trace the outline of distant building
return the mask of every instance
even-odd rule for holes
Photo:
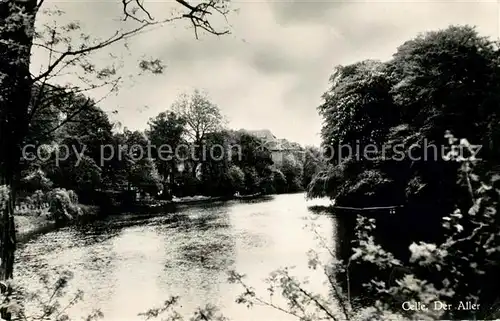
[[[303,162],[305,153],[304,149],[297,143],[291,142],[285,139],[278,139],[270,130],[266,129],[260,130],[241,130],[256,137],[264,141],[266,147],[270,150],[271,154],[272,161],[277,165],[281,165],[287,156],[291,156],[300,162]]]
[[[272,142],[277,141],[277,137],[273,135],[271,131],[267,129],[264,129],[260,130],[241,130],[247,133],[257,137],[261,139],[266,142]]]

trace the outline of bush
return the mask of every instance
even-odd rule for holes
[[[35,191],[40,190],[47,191],[51,188],[53,184],[51,180],[49,179],[44,171],[40,169],[36,169],[36,170],[29,172],[26,176],[21,179],[21,186],[24,190],[31,191]]]
[[[71,190],[67,190],[63,188],[57,188],[47,193],[47,198],[49,205],[49,211],[53,219],[57,222],[63,222],[70,221],[77,218],[83,214],[82,210],[78,203],[78,198],[75,192]]]
[[[245,174],[241,169],[241,168],[235,165],[234,165],[229,168],[228,173],[232,188],[235,190],[233,191],[239,191],[243,189],[244,188],[245,178]]]

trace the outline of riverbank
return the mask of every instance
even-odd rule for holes
[[[24,213],[21,215],[15,214],[14,219],[16,230],[17,242],[23,242],[35,236],[55,229],[58,225],[55,220],[51,218],[47,210],[41,213],[31,214]],[[95,206],[83,205],[79,205],[82,211],[82,214],[66,224],[73,224],[81,222],[85,222],[97,218],[99,215],[99,208]]]
[[[268,195],[257,193],[257,194],[225,196],[216,196],[218,197],[200,195],[196,196],[190,196],[179,198],[174,198],[171,200],[150,200],[140,201],[133,204],[124,204],[105,208],[105,211],[112,214],[117,214],[125,212],[138,214],[142,213],[146,213],[148,214],[153,213],[170,212],[175,211],[177,207],[182,206],[196,205],[205,204],[235,200],[246,200],[257,199]]]
[[[246,200],[255,199],[266,196],[262,194],[252,194],[250,195],[242,195],[227,197],[193,196],[180,198],[176,198],[171,201],[155,201],[139,203],[123,208],[121,207],[113,209],[108,208],[104,209],[95,206],[83,205],[79,205],[82,210],[82,215],[67,223],[68,224],[80,223],[95,219],[104,211],[107,214],[112,214],[115,212],[153,213],[174,211],[177,206],[197,205],[222,201],[239,200]],[[50,216],[47,210],[36,214],[24,213],[20,215],[14,215],[14,219],[17,232],[17,241],[23,242],[35,236],[55,229],[59,225]]]
[[[249,199],[258,198],[264,196],[262,193],[257,193],[253,194],[244,195],[222,196],[213,197],[209,196],[191,196],[179,198],[174,198],[172,201],[173,204],[183,205],[197,203],[224,201],[243,199]]]
[[[14,220],[16,228],[16,233],[18,242],[22,242],[30,238],[35,235],[42,233],[45,231],[53,229],[56,225],[54,220],[51,220],[48,216],[42,215],[38,216],[30,215],[14,215]]]

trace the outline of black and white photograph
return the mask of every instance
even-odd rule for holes
[[[0,0],[0,321],[321,321],[500,320],[500,57],[500,1],[493,0]]]

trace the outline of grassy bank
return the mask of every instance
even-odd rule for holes
[[[40,212],[34,211],[31,213],[23,212],[15,213],[14,218],[18,241],[23,242],[35,235],[49,231],[57,227],[56,221],[51,216],[48,211],[44,211]],[[81,215],[68,222],[70,224],[82,221],[90,220],[97,217],[100,210],[95,206],[81,205],[78,206],[82,209]]]
[[[17,232],[17,241],[22,242],[37,234],[42,233],[45,231],[48,231],[56,227],[55,221],[46,216],[22,215],[15,215],[14,219]]]

